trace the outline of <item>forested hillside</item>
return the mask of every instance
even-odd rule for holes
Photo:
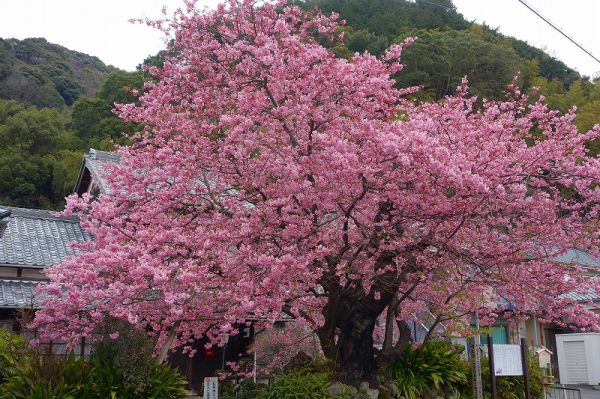
[[[487,26],[476,24],[466,20],[456,9],[451,0],[296,0],[295,2],[305,8],[317,8],[326,13],[336,12],[346,21],[345,34],[345,46],[332,49],[340,56],[351,57],[353,53],[366,51],[379,56],[390,44],[403,41],[406,37],[417,37],[416,41],[403,52],[402,59],[406,66],[396,79],[401,86],[422,86],[415,98],[424,101],[436,101],[454,92],[463,77],[468,76],[472,93],[481,97],[492,98],[502,98],[508,85],[515,75],[519,74],[519,86],[526,91],[538,86],[551,107],[565,114],[573,105],[578,107],[576,123],[581,131],[589,130],[593,125],[600,122],[600,79],[591,80],[555,58],[521,40],[505,36]],[[594,155],[600,153],[600,142],[588,143]]]
[[[0,173],[0,204],[39,208],[62,208],[64,201],[64,197],[69,194],[73,187],[83,155],[90,147],[109,150],[113,148],[113,143],[125,143],[124,132],[131,132],[138,128],[122,121],[112,111],[114,102],[127,103],[136,100],[126,88],[141,88],[144,75],[140,72],[126,72],[118,70],[109,73],[94,97],[83,97],[76,101],[70,109],[71,117],[67,117],[57,108],[41,108],[25,105],[13,100],[0,100]]]
[[[114,143],[126,143],[126,134],[141,128],[123,122],[112,113],[113,104],[136,101],[130,89],[141,88],[147,75],[140,71],[126,72],[107,66],[95,57],[75,52],[42,39],[0,40],[0,160],[0,203],[28,207],[61,208],[64,197],[72,188],[83,153],[92,147],[111,151]],[[419,85],[421,89],[415,96],[416,101],[436,101],[454,92],[463,76],[468,75],[472,92],[481,97],[502,98],[507,85],[520,72],[519,84],[527,91],[536,85],[552,107],[564,113],[574,105],[578,107],[577,125],[582,132],[600,121],[600,81],[583,77],[562,62],[520,40],[504,36],[491,28],[466,21],[449,0],[294,0],[304,8],[318,7],[326,13],[337,12],[348,22],[345,28],[345,44],[331,49],[338,57],[350,57],[356,52],[367,51],[378,56],[391,44],[413,35],[419,39],[406,49],[402,59],[407,67],[396,76],[399,86]],[[162,55],[148,57],[144,62],[161,65]],[[600,143],[589,143],[594,154],[600,153]]]
[[[142,72],[125,72],[106,65],[96,57],[76,52],[48,42],[44,39],[0,40],[0,204],[28,207],[57,209],[62,208],[65,196],[71,192],[84,153],[91,147],[103,149],[113,149],[113,142],[123,143],[123,133],[135,129],[122,121],[111,112],[115,102],[130,102],[135,100],[125,88],[142,87],[144,77]]]
[[[527,88],[533,84],[533,79],[538,76],[551,80],[558,79],[565,89],[581,77],[576,71],[542,51],[520,40],[504,36],[488,27],[471,23],[459,14],[450,0],[418,0],[414,1],[396,0],[306,0],[299,2],[306,8],[316,7],[326,13],[337,12],[347,21],[346,46],[351,52],[362,52],[366,50],[374,54],[379,54],[392,43],[401,41],[410,36],[417,37],[417,41],[407,49],[403,58],[406,68],[398,78],[399,82],[406,85],[422,85],[425,89],[420,93],[422,99],[438,99],[453,92],[464,75],[468,75],[475,92],[487,97],[500,97],[506,86],[517,72],[521,72],[521,84]]]
[[[106,65],[96,57],[76,52],[55,44],[50,43],[41,37],[22,40],[12,39],[0,39],[0,98],[16,100],[28,105],[62,108],[66,106],[70,106],[80,97],[94,95],[104,80],[106,75],[115,68]]]

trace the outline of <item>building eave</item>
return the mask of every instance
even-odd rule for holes
[[[75,193],[79,192],[80,188],[81,188],[83,176],[86,169],[86,156],[84,155],[82,159],[82,160],[77,178],[73,189],[73,193]]]

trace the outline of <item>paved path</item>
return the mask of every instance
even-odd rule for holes
[[[582,399],[600,399],[600,390],[596,390],[591,387],[580,387],[582,394]]]

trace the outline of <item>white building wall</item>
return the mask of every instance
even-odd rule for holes
[[[574,334],[560,334],[556,336],[557,344],[557,351],[561,384],[582,384],[596,385],[600,384],[600,333],[578,333]]]

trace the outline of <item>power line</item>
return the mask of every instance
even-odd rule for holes
[[[570,41],[587,54],[591,57],[597,62],[600,63],[600,59],[594,56],[591,52],[587,50],[581,45],[555,25],[549,20],[542,15],[536,10],[529,5],[525,0],[517,0],[537,16]]]
[[[424,3],[435,6],[443,8],[446,12],[450,12],[448,11],[452,10],[456,8],[454,6],[450,7],[445,6],[441,4],[435,3],[425,0],[417,0],[419,1],[415,1],[415,3]]]

